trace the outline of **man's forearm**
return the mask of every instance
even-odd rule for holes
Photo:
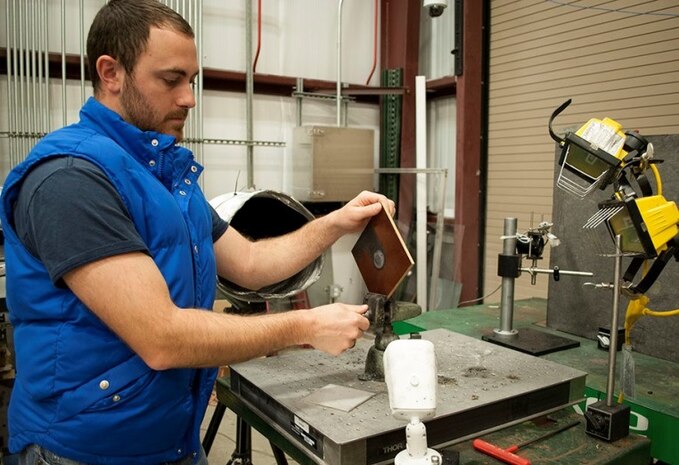
[[[308,223],[299,229],[283,236],[251,242],[231,228],[215,243],[215,249],[219,275],[247,289],[259,289],[265,286],[279,282],[292,276],[303,269],[332,245],[337,239],[348,233],[361,231],[370,219],[384,207],[391,214],[394,210],[394,204],[383,195],[370,192],[363,192],[341,208]]]
[[[164,328],[159,328],[163,335],[153,350],[154,358],[147,360],[148,364],[157,370],[181,367],[211,367],[227,365],[270,354],[284,348],[308,342],[307,330],[310,326],[309,317],[304,311],[274,314],[242,316],[191,309],[176,309]]]

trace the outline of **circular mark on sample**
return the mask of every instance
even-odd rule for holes
[[[382,250],[378,250],[374,252],[373,257],[373,263],[376,269],[381,269],[384,267],[385,261],[385,256]]]

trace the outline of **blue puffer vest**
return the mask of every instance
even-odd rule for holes
[[[82,107],[80,122],[52,133],[39,142],[26,159],[8,175],[2,194],[2,223],[5,235],[7,301],[14,330],[17,376],[9,408],[10,450],[16,453],[29,444],[36,443],[60,455],[87,463],[107,465],[153,464],[177,460],[200,449],[199,429],[216,375],[216,370],[174,369],[163,371],[153,371],[136,355],[65,287],[54,286],[43,264],[26,250],[12,228],[13,208],[23,177],[36,164],[50,157],[67,154],[91,161],[102,169],[119,193],[134,223],[166,281],[174,303],[181,308],[212,308],[216,286],[216,267],[211,234],[211,212],[197,182],[202,169],[187,149],[177,146],[173,137],[155,132],[142,132],[93,98]]]

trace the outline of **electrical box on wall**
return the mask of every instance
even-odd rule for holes
[[[323,126],[305,126],[293,128],[293,174],[292,178],[293,198],[305,202],[336,202],[349,201],[363,190],[374,190],[374,131],[370,129]]]

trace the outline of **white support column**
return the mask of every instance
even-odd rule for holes
[[[417,173],[416,178],[416,251],[417,295],[417,302],[424,312],[428,311],[427,282],[427,242],[426,231],[427,173]],[[427,167],[427,136],[426,113],[426,76],[416,76],[415,82],[416,102],[416,168],[423,169]]]

